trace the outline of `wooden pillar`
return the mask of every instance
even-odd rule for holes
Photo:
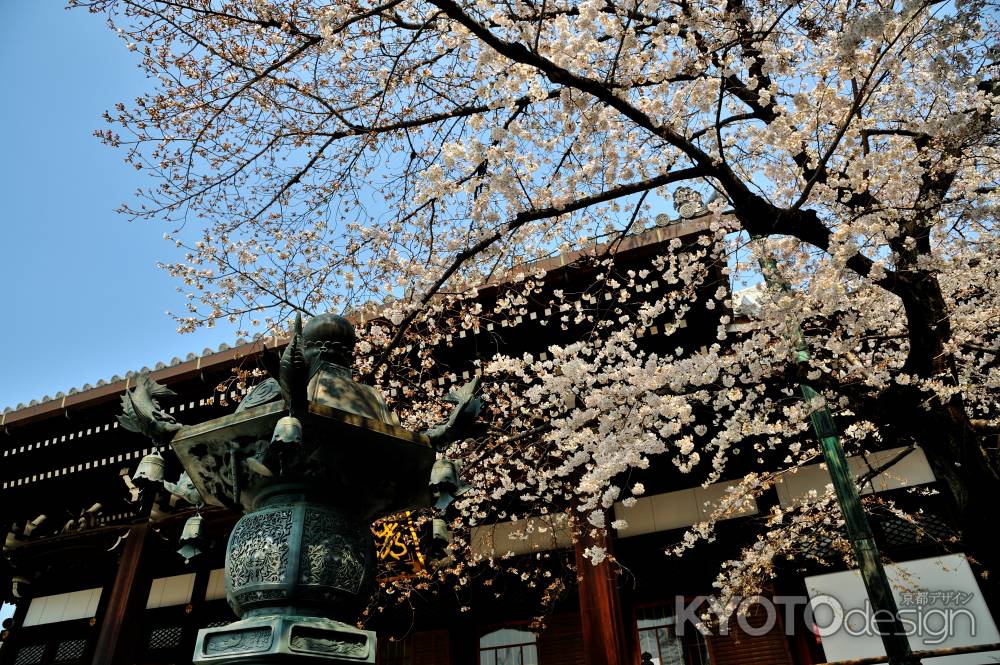
[[[638,657],[633,658],[634,646],[626,631],[622,605],[617,584],[617,573],[612,564],[606,560],[595,566],[583,555],[586,549],[593,546],[603,547],[610,551],[611,544],[605,535],[594,539],[588,535],[586,526],[582,526],[578,531],[575,545],[581,625],[583,638],[584,664],[589,665],[637,665]]]
[[[139,613],[143,611],[148,589],[148,576],[143,574],[142,561],[149,530],[148,522],[133,524],[123,547],[115,579],[101,619],[100,630],[94,651],[92,665],[124,665],[134,661],[134,649],[138,644],[136,632],[139,625]]]
[[[185,608],[186,613],[182,626],[181,644],[187,644],[194,645],[198,631],[208,622],[205,596],[211,572],[211,567],[204,567],[196,571],[193,584],[189,608]]]

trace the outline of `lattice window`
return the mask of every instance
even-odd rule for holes
[[[956,533],[939,515],[930,513],[921,515],[914,515],[914,522],[894,517],[871,518],[873,527],[880,529],[884,537],[884,544],[888,547],[900,547],[923,543],[947,541],[955,537]],[[839,557],[839,549],[844,545],[836,546],[834,535],[818,534],[807,547],[809,554],[821,560],[829,561]],[[840,528],[837,532],[841,539],[846,539],[846,531]]]
[[[18,652],[17,656],[14,661],[14,665],[34,665],[41,663],[45,649],[45,644],[36,645],[21,647]]]
[[[88,642],[84,639],[77,640],[70,640],[62,642],[58,645],[53,662],[58,663],[70,662],[82,659]]]
[[[229,620],[221,620],[219,621],[214,621],[206,624],[203,628],[209,628],[220,627],[228,625],[233,622]]]
[[[884,534],[886,544],[890,546],[901,546],[930,541],[945,541],[955,536],[955,531],[939,516],[934,514],[914,515],[914,523],[895,517],[883,519],[880,525]]]
[[[504,628],[480,637],[480,665],[538,665],[538,659],[535,633],[526,630],[511,628]]]
[[[817,558],[823,560],[827,560],[832,558],[836,552],[835,545],[835,537],[825,534],[819,534],[814,537],[811,554]]]
[[[166,649],[178,647],[180,644],[182,633],[182,628],[178,626],[174,627],[166,627],[153,629],[150,633],[148,644],[150,650]]]
[[[645,659],[641,662],[656,665],[708,665],[710,661],[705,641],[700,631],[694,625],[685,625],[683,635],[678,635],[676,620],[671,608],[660,606],[649,608],[639,608],[636,613],[638,634],[640,643],[640,651]]]
[[[821,531],[810,534],[809,538],[802,543],[802,550],[804,555],[813,557],[821,561],[834,562],[841,558],[844,546],[849,547],[845,528],[832,528],[829,532]]]

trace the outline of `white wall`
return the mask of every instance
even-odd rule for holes
[[[626,507],[620,502],[614,505],[614,518],[626,520],[628,526],[617,531],[619,537],[628,537],[686,527],[709,519],[727,493],[727,489],[732,483],[722,482],[710,485],[706,488],[698,487],[639,498],[634,506]],[[751,498],[747,498],[744,503],[725,515],[722,519],[729,519],[758,513],[756,502]]]
[[[211,570],[205,594],[205,600],[207,601],[225,598],[225,589],[224,568]]]
[[[570,547],[572,543],[572,530],[567,516],[561,513],[552,515],[530,517],[515,522],[507,521],[472,528],[471,547],[473,553],[488,556],[503,556],[507,554],[517,555]]]
[[[712,484],[706,488],[698,487],[639,498],[634,506],[627,508],[620,502],[614,505],[614,518],[628,521],[628,527],[617,531],[619,537],[627,537],[685,527],[709,519],[727,493],[730,482]],[[534,516],[515,522],[508,521],[476,527],[472,531],[472,549],[474,553],[489,556],[518,555],[570,547],[572,543],[572,529],[565,513],[545,516]],[[751,497],[723,518],[727,519],[758,513],[757,504]]]
[[[94,617],[103,589],[99,587],[72,592],[38,597],[32,599],[24,621],[24,626],[31,626]]]
[[[918,447],[886,471],[876,476],[860,490],[862,494],[892,490],[927,483],[934,482],[935,478],[922,450]],[[822,497],[826,486],[832,482],[825,464],[806,465],[793,472],[783,474],[775,487],[781,506],[786,507],[800,504],[814,490]],[[848,458],[849,467],[857,479],[870,471],[887,463],[906,448],[896,448],[867,455],[867,460],[860,456],[853,456]]]
[[[154,579],[151,585],[146,607],[148,609],[189,604],[191,600],[195,578],[195,573],[185,574]]]

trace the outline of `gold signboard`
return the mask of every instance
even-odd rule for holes
[[[378,521],[372,526],[377,558],[393,577],[414,575],[424,569],[424,558],[420,548],[419,538],[410,512],[408,511]]]

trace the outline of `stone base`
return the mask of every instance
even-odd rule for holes
[[[202,629],[198,633],[192,665],[270,665],[278,663],[329,663],[374,664],[376,657],[376,636],[374,632],[362,630],[344,623],[318,617],[294,616],[262,616],[245,619],[222,627]]]

